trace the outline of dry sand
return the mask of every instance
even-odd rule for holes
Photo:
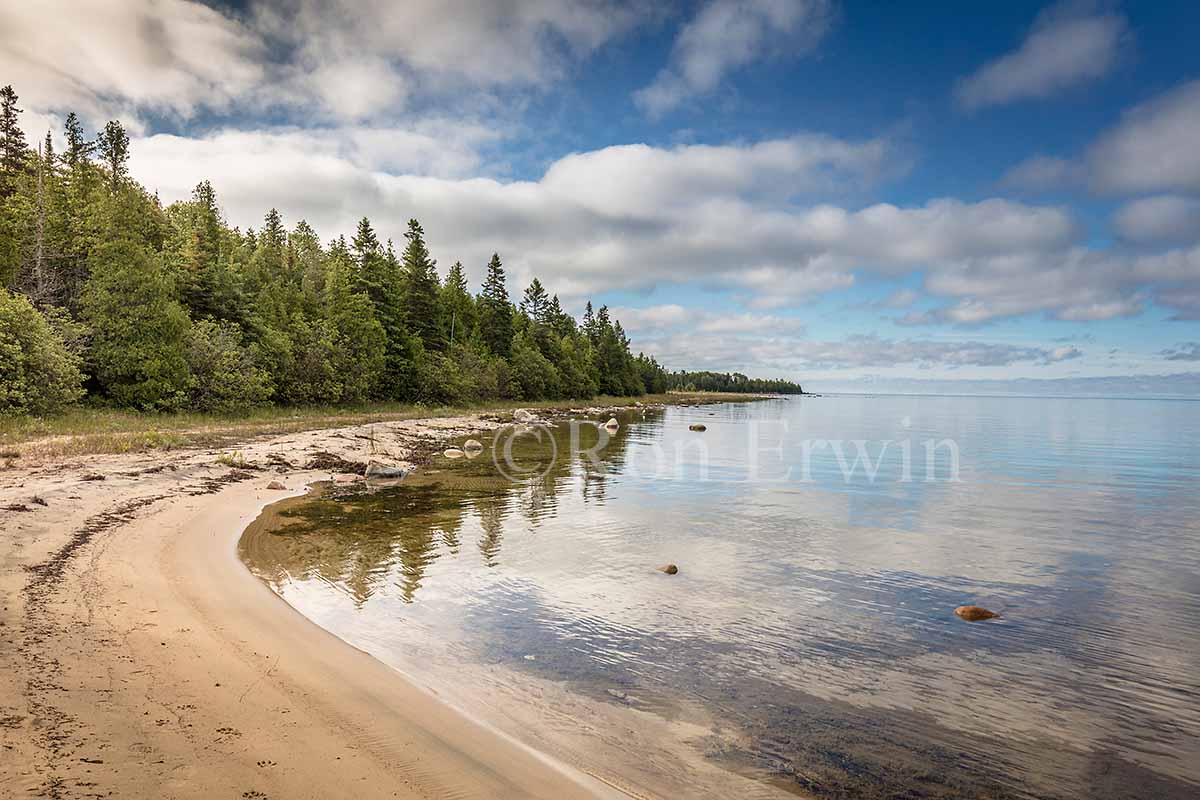
[[[327,798],[523,798],[628,797],[594,777],[561,766],[463,716],[376,660],[307,621],[250,574],[236,558],[236,539],[265,505],[303,491],[307,483],[331,477],[328,469],[304,469],[318,451],[361,462],[373,451],[387,461],[416,460],[454,436],[496,424],[477,416],[438,420],[408,421],[280,436],[248,443],[232,458],[229,450],[86,457],[64,464],[22,464],[0,470],[0,506],[30,509],[0,511],[0,797]],[[284,482],[286,492],[266,489],[273,480]]]

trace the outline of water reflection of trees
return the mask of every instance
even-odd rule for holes
[[[493,464],[489,451],[477,459],[420,471],[399,485],[372,492],[307,501],[282,511],[277,525],[250,533],[243,555],[253,569],[274,582],[317,579],[345,590],[360,606],[386,581],[395,581],[405,602],[414,601],[434,561],[444,556],[461,556],[463,535],[478,527],[477,550],[484,566],[494,568],[500,564],[502,544],[511,522],[519,519],[531,532],[545,519],[557,514],[565,498],[575,497],[585,505],[606,503],[609,482],[626,468],[631,443],[653,438],[664,423],[661,410],[621,415],[621,427],[596,454],[596,461],[572,451],[572,427],[565,422],[550,428],[555,444],[544,436],[519,436],[513,443],[513,455],[531,477],[515,481],[507,479]],[[577,427],[578,446],[590,449],[604,433],[588,422]]]

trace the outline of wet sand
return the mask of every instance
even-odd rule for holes
[[[474,415],[446,420],[409,421],[295,434],[248,443],[237,451],[198,451],[81,458],[66,464],[32,464],[0,470],[0,506],[29,509],[0,511],[0,797],[216,797],[569,798],[630,796],[589,775],[560,765],[481,725],[373,658],[319,628],[284,603],[238,561],[235,548],[241,532],[267,504],[302,493],[308,483],[337,476],[304,467],[319,452],[361,463],[372,455],[390,461],[414,460],[451,437],[497,424]],[[286,491],[265,488],[278,479]]]

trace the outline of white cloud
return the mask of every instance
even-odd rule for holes
[[[1051,7],[1040,14],[1026,38],[1018,49],[984,65],[976,72],[960,81],[955,90],[956,98],[963,107],[971,109],[1004,104],[1032,98],[1042,98],[1106,75],[1116,64],[1123,40],[1128,36],[1128,24],[1121,14],[1096,10],[1092,5],[1069,1]]]
[[[279,112],[296,122],[374,120],[396,120],[413,94],[442,97],[467,90],[494,90],[543,85],[562,77],[572,65],[655,13],[651,6],[614,0],[408,0],[402,4],[378,0],[251,0],[244,12],[235,16],[193,0],[46,0],[40,3],[0,4],[0,72],[22,92],[28,107],[43,111],[75,110],[94,125],[117,116],[138,130],[147,114],[170,114],[186,120],[203,108],[220,114],[235,111]]]
[[[1189,250],[1133,258],[1080,246],[1082,231],[1066,209],[994,199],[971,203],[946,198],[907,208],[883,203],[852,210],[827,204],[795,205],[787,188],[762,189],[772,176],[799,192],[822,185],[828,172],[870,173],[878,162],[876,146],[804,138],[729,147],[618,147],[569,156],[551,165],[540,181],[504,181],[475,177],[476,147],[487,141],[485,128],[455,140],[447,130],[435,127],[424,133],[386,130],[350,134],[340,131],[221,132],[200,140],[158,135],[134,142],[133,173],[166,200],[185,198],[200,179],[212,179],[231,222],[258,227],[266,209],[277,205],[290,222],[304,216],[326,237],[351,232],[358,218],[367,213],[384,236],[398,236],[409,216],[422,219],[435,252],[445,263],[461,259],[476,275],[493,251],[500,250],[517,285],[537,274],[568,301],[608,290],[646,290],[661,285],[705,283],[731,290],[753,309],[788,307],[854,285],[859,276],[899,278],[923,270],[925,293],[948,301],[945,306],[905,320],[969,325],[1037,312],[1068,320],[1101,319],[1138,313],[1149,295],[1187,315],[1192,291],[1200,286],[1200,256]],[[279,192],[303,178],[304,193]],[[434,171],[428,153],[440,153],[440,167]]]
[[[823,38],[830,28],[834,15],[831,0],[710,0],[680,32],[673,48],[670,64],[662,70],[651,84],[635,93],[635,101],[649,116],[658,117],[675,108],[690,97],[703,95],[715,89],[730,71],[776,54],[799,54],[811,49]]]
[[[1118,193],[1162,191],[1200,191],[1200,148],[1196,143],[1200,128],[1200,79],[1182,85],[1126,112],[1117,126],[1100,137],[1086,154],[1089,182],[1099,191]]]
[[[894,291],[886,298],[882,301],[881,306],[885,308],[895,309],[908,308],[918,300],[920,296],[916,291],[908,288],[902,288]]]
[[[1200,79],[1176,87],[1126,111],[1117,124],[1098,137],[1079,158],[1073,160],[1055,157],[1035,156],[1013,167],[1002,180],[1001,184],[1036,189],[1060,188],[1080,182],[1099,194],[1134,194],[1150,192],[1200,192],[1200,148],[1195,146],[1196,131],[1200,129]]]
[[[1114,216],[1114,227],[1120,236],[1128,240],[1141,243],[1186,242],[1200,240],[1200,199],[1170,195],[1159,195],[1134,200],[1121,207]]]
[[[1038,155],[1026,159],[1009,170],[1000,181],[1001,186],[1025,189],[1044,190],[1059,188],[1073,184],[1082,179],[1080,166],[1068,159]]]
[[[128,117],[136,107],[187,118],[201,105],[220,110],[263,80],[265,51],[259,38],[242,24],[202,4],[185,0],[45,0],[37,3],[5,3],[0,6],[0,72],[22,93],[26,106],[37,110],[73,110],[95,123],[114,116]]]
[[[753,335],[737,336],[690,331],[655,337],[633,337],[635,346],[650,349],[667,366],[687,365],[689,369],[737,370],[755,372],[769,371],[792,375],[819,370],[868,369],[904,367],[958,369],[972,367],[1010,367],[1017,364],[1045,366],[1083,357],[1083,351],[1069,346],[1052,348],[966,340],[892,339],[871,335],[854,335],[838,340],[810,340],[802,336],[777,332],[765,325]]]

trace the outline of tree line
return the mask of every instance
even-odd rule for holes
[[[239,412],[262,404],[345,405],[374,401],[473,403],[488,400],[588,399],[598,394],[626,396],[665,392],[673,380],[653,357],[632,354],[626,333],[605,307],[587,309],[577,322],[536,277],[518,298],[509,298],[503,261],[494,253],[479,293],[473,294],[458,261],[440,276],[419,221],[410,220],[399,248],[363,217],[354,235],[325,243],[303,219],[288,228],[276,209],[268,211],[259,230],[231,227],[223,217],[212,184],[201,181],[187,201],[164,204],[129,176],[130,136],[116,120],[89,138],[76,114],[66,116],[63,153],[56,152],[50,132],[36,147],[28,145],[19,123],[18,97],[10,86],[0,90],[0,287],[0,414],[50,414],[82,399],[137,410]]]
[[[802,387],[798,384],[787,380],[750,378],[740,373],[718,373],[707,371],[696,372],[676,371],[666,375],[666,386],[668,390],[748,393],[803,394]]]

